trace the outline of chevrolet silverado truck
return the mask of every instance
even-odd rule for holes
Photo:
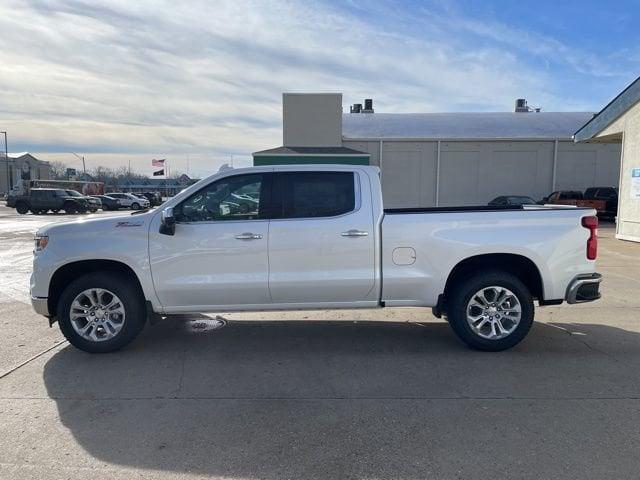
[[[534,300],[541,306],[598,300],[601,277],[595,270],[598,222],[593,209],[557,206],[471,207],[384,209],[378,168],[369,166],[310,165],[260,167],[228,170],[198,182],[166,202],[162,209],[133,213],[129,216],[91,218],[48,225],[37,231],[30,288],[33,309],[57,323],[70,343],[87,352],[111,352],[133,341],[147,321],[174,314],[240,311],[401,307],[431,307],[435,316],[446,318],[456,334],[472,348],[490,351],[504,350],[518,344],[528,332],[534,319]]]

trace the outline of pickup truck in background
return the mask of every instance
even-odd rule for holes
[[[102,207],[99,199],[84,196],[76,191],[63,189],[47,188],[31,188],[26,194],[20,195],[10,194],[7,199],[7,206],[14,208],[20,214],[25,214],[30,211],[35,214],[44,214],[50,211],[57,213],[60,211],[70,214],[91,212],[92,214]]]
[[[570,205],[595,209],[598,216],[609,218],[613,218],[617,215],[618,199],[618,193],[617,188],[611,187],[592,187],[586,189],[584,193],[577,191],[557,191],[544,198],[540,203],[545,204]]]
[[[52,224],[37,231],[30,289],[33,309],[57,323],[71,344],[90,353],[115,351],[132,341],[151,317],[200,312],[399,307],[432,307],[434,315],[446,318],[457,335],[472,348],[491,351],[506,350],[524,339],[534,320],[534,301],[543,306],[598,300],[601,277],[595,270],[598,221],[594,209],[544,206],[384,209],[378,167],[337,165],[303,165],[226,170],[194,184],[166,202],[163,208],[122,217],[98,218]]]

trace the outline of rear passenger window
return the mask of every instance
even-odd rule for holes
[[[277,191],[281,193],[280,197],[281,205],[276,205],[276,210],[280,210],[281,215],[276,211],[274,216],[284,218],[310,218],[338,216],[355,210],[355,195],[354,172],[295,172],[278,174]]]

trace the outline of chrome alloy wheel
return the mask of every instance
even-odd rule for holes
[[[497,340],[507,337],[516,329],[520,322],[522,314],[522,310],[520,302],[514,293],[504,287],[496,286],[491,286],[483,288],[475,293],[468,302],[466,312],[467,321],[473,332],[484,339]]]
[[[122,301],[113,293],[108,290],[99,288],[92,288],[83,291],[75,297],[71,305],[69,318],[73,329],[84,339],[94,342],[109,340],[116,336],[121,330],[125,321],[125,310]]]

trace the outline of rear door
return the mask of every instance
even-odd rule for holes
[[[273,202],[274,207],[269,229],[269,289],[273,303],[311,304],[328,303],[349,303],[370,301],[374,285],[375,243],[374,219],[369,202],[361,202],[362,198],[371,198],[369,181],[366,175],[351,171],[305,171],[301,172],[275,172],[274,177]]]
[[[50,191],[44,190],[32,190],[30,200],[31,208],[34,210],[40,209],[49,208]]]

